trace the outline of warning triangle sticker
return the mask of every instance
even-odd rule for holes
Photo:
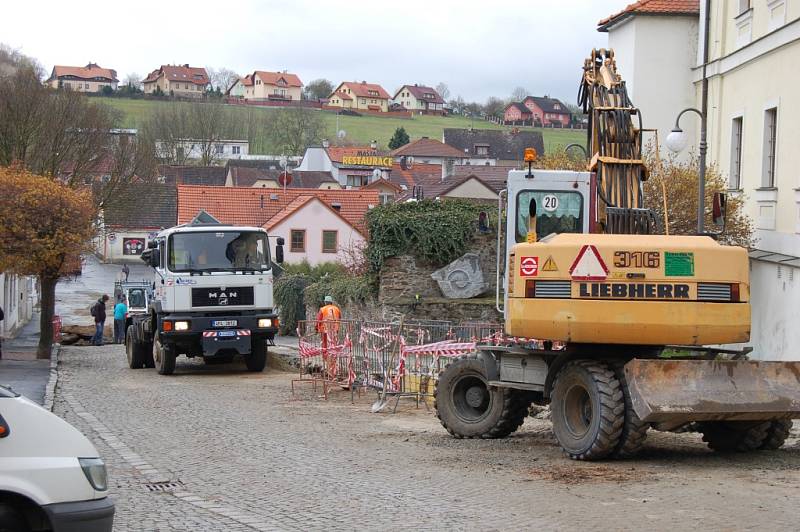
[[[584,245],[569,270],[573,280],[600,281],[604,280],[608,277],[609,271],[598,251],[594,245]]]
[[[558,268],[552,256],[549,256],[545,262],[542,268],[542,271],[553,272],[559,271],[558,270]]]

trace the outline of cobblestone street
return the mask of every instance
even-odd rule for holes
[[[643,455],[637,460],[597,463],[575,463],[564,458],[550,433],[548,422],[529,418],[519,433],[506,440],[457,441],[447,435],[431,412],[402,401],[397,413],[370,414],[371,394],[350,403],[347,391],[324,403],[308,386],[293,400],[289,387],[292,374],[269,370],[262,374],[248,374],[239,363],[211,367],[179,357],[176,375],[162,378],[152,370],[128,370],[121,346],[62,348],[54,411],[84,432],[96,445],[109,465],[111,492],[117,507],[115,530],[526,529],[794,529],[800,516],[796,494],[800,473],[800,449],[796,431],[782,451],[723,456],[708,452],[696,434],[653,434]]]

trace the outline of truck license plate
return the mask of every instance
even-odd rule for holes
[[[232,337],[237,335],[237,331],[218,331],[217,334],[220,337]]]
[[[237,320],[212,320],[212,327],[234,327],[238,325]]]

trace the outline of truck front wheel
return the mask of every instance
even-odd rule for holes
[[[174,371],[176,363],[176,354],[173,346],[167,344],[163,344],[159,338],[156,338],[153,344],[153,357],[157,371],[160,375],[171,375]]]
[[[150,345],[140,342],[135,339],[134,326],[130,324],[127,329],[126,338],[126,355],[129,367],[132,369],[138,369],[146,367],[152,367],[152,349]]]
[[[558,374],[551,395],[551,415],[554,433],[563,450],[570,458],[578,460],[594,460],[603,458],[615,451],[618,447],[624,424],[625,405],[623,393],[619,382],[614,373],[606,364],[591,360],[577,360],[566,365]]]
[[[530,394],[524,391],[489,386],[484,362],[474,353],[459,358],[448,365],[440,375],[434,392],[435,410],[442,425],[450,434],[458,438],[505,438],[519,428],[527,415],[531,400]]]
[[[267,360],[267,347],[266,340],[262,339],[253,339],[252,352],[244,357],[246,365],[248,371],[255,372],[260,372],[264,370]]]

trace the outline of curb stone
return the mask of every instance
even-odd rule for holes
[[[53,411],[56,387],[58,382],[58,368],[57,370],[61,345],[59,344],[53,344],[50,359],[50,373],[47,385],[46,386],[43,407],[49,411]]]

